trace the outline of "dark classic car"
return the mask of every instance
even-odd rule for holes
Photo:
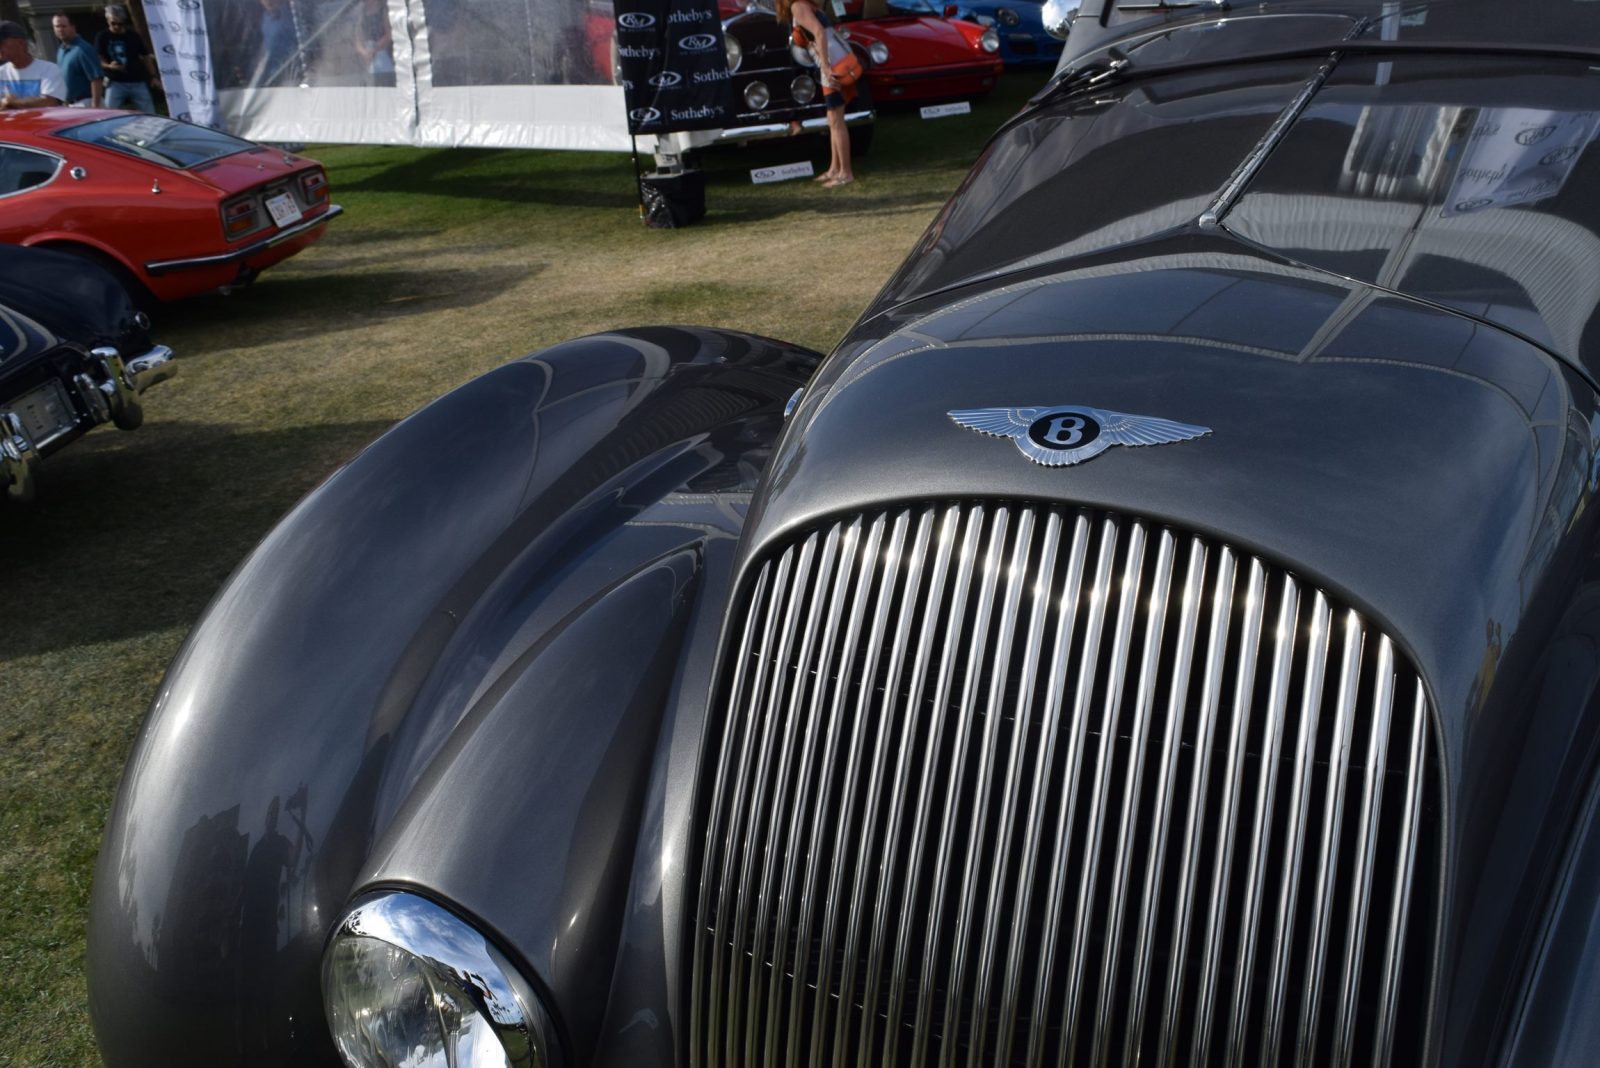
[[[151,342],[148,318],[136,308],[123,286],[106,271],[64,253],[0,245],[0,488],[7,499],[26,503],[37,491],[42,460],[107,421],[126,431],[138,428],[144,420],[139,394],[175,373],[170,348]]]
[[[719,133],[720,142],[740,144],[791,136],[791,123],[799,123],[803,133],[826,133],[826,109],[823,105],[813,57],[807,51],[793,46],[790,27],[777,22],[770,0],[720,0],[724,37],[737,113],[732,125]],[[859,156],[869,150],[875,121],[870,95],[863,91],[846,108],[853,152]]]
[[[657,326],[573,340],[492,371],[405,420],[307,497],[238,569],[177,656],[136,744],[101,852],[91,915],[89,993],[109,1065],[328,1064],[378,1065],[1125,1064],[1593,1065],[1600,1035],[1600,154],[1600,39],[1589,3],[1300,3],[1083,7],[1052,83],[998,131],[952,200],[831,355],[727,331]]]

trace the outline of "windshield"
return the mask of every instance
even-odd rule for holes
[[[256,147],[252,143],[211,129],[158,116],[140,114],[99,120],[57,132],[58,136],[119,151],[154,163],[174,168],[186,168]]]

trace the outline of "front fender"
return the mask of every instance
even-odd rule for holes
[[[407,884],[452,899],[500,937],[552,999],[580,1052],[603,1006],[614,942],[633,858],[642,782],[655,755],[657,725],[709,558],[728,556],[788,397],[812,370],[818,354],[766,339],[715,330],[659,327],[581,338],[498,368],[406,419],[310,494],[261,542],[213,601],[171,667],[133,750],[99,856],[89,925],[90,1006],[107,1064],[336,1063],[320,1006],[318,968],[327,931],[350,896],[376,884]]]

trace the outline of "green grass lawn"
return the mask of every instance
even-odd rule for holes
[[[678,231],[647,231],[638,218],[632,164],[626,155],[329,146],[312,152],[328,165],[336,200],[348,210],[320,243],[239,294],[198,299],[168,308],[159,334],[181,357],[179,376],[146,395],[147,425],[132,435],[103,428],[47,462],[41,499],[31,508],[0,507],[0,963],[0,1066],[98,1064],[86,1010],[83,933],[94,858],[120,769],[165,666],[211,594],[280,514],[335,467],[413,408],[491,367],[574,334],[645,322],[693,322],[769,333],[826,351],[840,338],[963,176],[990,134],[1044,79],[1012,76],[970,115],[923,122],[914,111],[884,116],[854,185],[828,192],[807,181],[752,185],[750,168],[807,158],[825,169],[827,148],[816,138],[706,154],[708,217]]]

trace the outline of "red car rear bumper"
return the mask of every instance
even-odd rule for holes
[[[1004,68],[1001,60],[990,63],[957,65],[898,72],[875,69],[867,75],[875,102],[882,103],[901,101],[923,101],[980,96],[992,90]]]

